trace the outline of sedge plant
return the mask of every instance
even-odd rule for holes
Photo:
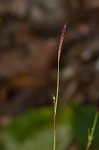
[[[55,97],[52,93],[52,97],[54,106],[54,133],[53,146],[53,150],[56,150],[56,121],[57,107],[58,102],[59,88],[59,83],[60,69],[60,57],[63,43],[65,35],[66,29],[66,24],[65,24],[62,30],[61,37],[60,36],[60,41],[58,51],[57,65],[57,86],[56,91],[56,95]]]

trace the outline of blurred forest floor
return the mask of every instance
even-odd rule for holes
[[[56,84],[57,62],[57,52],[61,30],[65,22],[67,22],[67,30],[63,47],[61,59],[60,99],[59,103],[63,105],[66,101],[73,100],[76,102],[81,104],[85,104],[89,103],[96,104],[99,97],[99,0],[43,0],[13,0],[10,2],[6,0],[0,0],[0,114],[1,118],[6,115],[16,115],[29,109],[35,107],[47,105],[52,105],[51,94],[55,92]],[[74,150],[73,143],[69,150]]]

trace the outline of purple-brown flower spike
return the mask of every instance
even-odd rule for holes
[[[66,24],[65,24],[62,30],[61,37],[60,38],[60,42],[58,52],[58,62],[59,64],[61,52],[64,39],[66,30]]]

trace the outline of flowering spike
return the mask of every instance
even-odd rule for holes
[[[66,24],[65,24],[62,30],[61,37],[60,38],[60,42],[58,52],[58,64],[60,60],[61,51],[63,42],[65,36],[66,28]]]

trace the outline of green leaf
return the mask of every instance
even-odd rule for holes
[[[51,150],[53,146],[53,109],[51,108],[45,107],[47,108],[43,108],[35,109],[22,115],[15,118],[12,121],[8,126],[4,128],[1,135],[2,139],[2,143],[4,147],[2,150],[40,150],[38,149],[45,150]],[[57,120],[57,150],[64,150],[68,145],[71,141],[73,137],[73,129],[72,125],[73,117],[73,112],[72,108],[68,105],[58,109]]]

